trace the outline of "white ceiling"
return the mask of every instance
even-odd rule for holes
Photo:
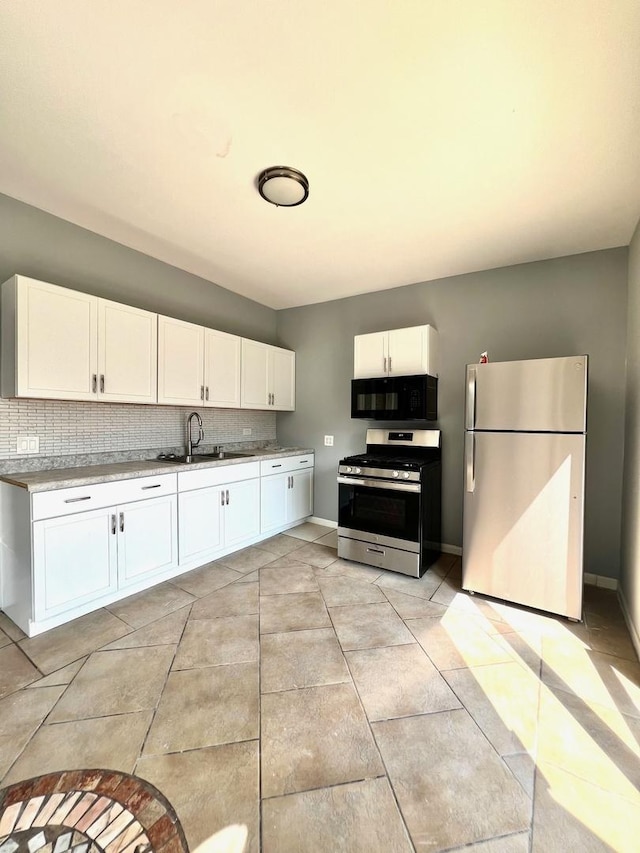
[[[312,303],[466,272],[628,244],[640,212],[640,2],[634,0],[209,0],[4,0],[0,5],[0,191],[275,308]],[[277,208],[260,199],[254,181],[264,167],[283,164],[301,169],[310,181],[310,198],[298,208]]]

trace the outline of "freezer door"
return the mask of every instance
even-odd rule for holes
[[[463,588],[576,619],[581,619],[583,574],[583,533],[585,436],[568,434],[550,435],[535,433],[466,433],[466,448],[463,536]]]
[[[466,428],[478,430],[569,432],[585,432],[586,423],[587,356],[569,357],[467,365],[466,402]]]

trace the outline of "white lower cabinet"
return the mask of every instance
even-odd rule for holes
[[[181,566],[199,565],[223,553],[227,553],[255,539],[260,533],[260,463],[254,462],[224,467],[188,471],[178,476],[179,502],[179,558]]]
[[[286,529],[313,514],[313,453],[267,460],[194,468],[178,472],[30,493],[19,487],[0,482],[0,608],[31,637],[82,615]]]
[[[117,550],[116,538],[112,533],[113,512],[110,507],[56,518],[33,522],[34,572],[34,599],[35,621],[43,620],[116,591],[118,583]]]
[[[137,585],[178,566],[176,494],[33,522],[34,560],[34,605],[36,621],[44,620],[130,586]]]
[[[303,455],[277,460],[270,460],[261,463],[261,492],[260,533],[267,533],[289,527],[312,514],[313,500],[313,455]]]

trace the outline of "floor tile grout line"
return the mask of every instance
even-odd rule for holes
[[[140,745],[138,756],[134,763],[133,771],[137,771],[138,764],[143,756],[145,747],[148,740],[149,734],[154,723],[161,700],[167,685],[180,644],[184,636],[194,601],[187,605],[189,608],[179,639],[174,648],[174,652],[167,670],[162,688],[159,692],[155,706],[152,710],[151,718],[145,734]]]
[[[294,797],[299,795],[317,791],[330,790],[336,788],[341,788],[349,785],[362,783],[378,779],[387,779],[386,773],[362,777],[356,779],[333,783],[328,785],[322,785],[294,791],[287,791],[282,793],[264,797],[262,801],[267,802],[288,797]]]
[[[385,760],[365,709],[363,701],[351,668],[343,649],[343,656],[352,679],[355,692],[361,707],[369,732],[380,758],[381,764],[385,772],[385,776],[395,802],[406,833],[410,843],[415,853],[416,853],[416,848],[403,811],[401,807]]]

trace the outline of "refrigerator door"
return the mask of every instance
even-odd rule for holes
[[[508,433],[468,433],[465,437],[466,445],[463,538],[463,588],[576,619],[581,619],[583,574],[583,515],[585,436],[572,434]]]
[[[466,404],[466,428],[477,430],[567,432],[585,432],[586,423],[587,356],[569,357],[467,365]]]

